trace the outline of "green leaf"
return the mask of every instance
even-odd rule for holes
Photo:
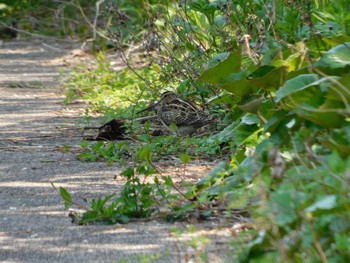
[[[138,155],[141,160],[150,161],[151,159],[151,154],[152,150],[150,146],[149,145],[145,145],[143,146],[142,146],[138,153]]]
[[[206,66],[207,68],[201,75],[198,80],[211,84],[222,84],[227,78],[230,74],[239,72],[241,65],[241,51],[242,50],[238,49],[233,52],[229,52],[221,53],[217,55],[208,62]]]
[[[336,195],[328,195],[322,198],[321,199],[305,209],[306,212],[313,212],[319,209],[322,210],[328,210],[332,209],[337,206]]]
[[[275,61],[280,61],[282,59],[282,55],[281,48],[271,48],[273,49],[268,49],[263,55],[262,61],[261,61],[263,65],[274,64]]]
[[[330,90],[329,88],[329,93],[327,94],[327,98],[329,99],[342,101],[343,103],[344,99],[345,98],[348,102],[350,99],[350,74],[344,74],[338,79],[334,77],[333,79],[338,81],[335,82],[337,83],[331,83],[332,88]]]
[[[208,175],[204,177],[198,182],[196,186],[196,190],[199,191],[204,188],[208,186],[212,185],[218,180],[222,178],[224,172],[228,170],[229,166],[226,162],[221,162],[211,170]]]
[[[236,125],[236,123],[232,123],[219,133],[212,136],[207,139],[208,144],[211,144],[217,142],[217,141],[222,142],[226,142],[230,140],[234,137],[234,129]]]
[[[346,172],[347,168],[347,162],[342,159],[337,151],[333,150],[332,154],[327,158],[327,162],[330,170],[335,173],[342,173]]]
[[[249,79],[249,72],[243,71],[236,73],[231,74],[226,77],[221,79],[221,83],[219,83],[218,87],[232,93],[242,97],[246,96],[250,94],[254,91],[258,91],[262,89],[269,90],[275,90],[282,85],[286,75],[287,67],[282,66],[272,69],[270,68],[262,70],[254,75],[261,77],[257,78]],[[261,74],[266,73],[265,76]]]
[[[332,69],[343,68],[350,65],[350,42],[346,42],[342,44],[335,47],[324,53],[323,54],[321,59],[317,62],[315,64],[316,67],[326,67]]]
[[[80,221],[79,220],[79,224],[84,224],[89,222],[98,221],[96,220],[100,219],[100,214],[98,212],[94,211],[88,211],[84,213]]]
[[[122,214],[118,216],[118,223],[125,224],[129,223],[130,219],[128,216]]]
[[[338,35],[339,36],[324,37],[323,40],[324,41],[329,45],[332,46],[336,46],[345,42],[350,42],[350,36]]]
[[[222,91],[221,93],[208,99],[206,102],[206,104],[218,104],[222,105],[223,103],[226,104],[230,105],[233,107],[237,106],[236,105],[236,102],[235,97],[233,94]]]
[[[339,110],[343,109],[343,103],[338,101],[328,100],[326,102],[319,107],[320,111],[315,110],[311,108],[310,110],[305,109],[301,108],[295,108],[295,112],[301,117],[317,124],[323,127],[328,128],[336,128],[341,127],[344,121],[345,117],[341,115],[334,111],[335,109]]]
[[[276,90],[282,85],[285,80],[286,75],[287,71],[287,67],[285,66],[281,66],[269,71],[264,75],[258,78],[252,79],[250,85],[253,85],[258,91],[258,89],[262,89],[270,91],[272,90]]]
[[[333,130],[333,131],[330,137],[329,134],[325,134],[319,138],[320,142],[325,146],[330,149],[336,149],[336,151],[342,156],[340,157],[347,158],[350,154],[350,127],[346,126],[344,128],[344,125],[341,129]]]
[[[96,152],[99,151],[104,145],[104,141],[99,141],[99,142],[92,144],[91,147],[95,153]]]
[[[275,216],[276,224],[277,224],[281,226],[285,226],[285,225],[293,223],[297,218],[295,211],[296,208],[293,206],[294,202],[292,198],[291,193],[287,192],[285,192],[279,191],[281,192],[272,193],[271,196],[270,206],[272,211],[275,211],[276,217]]]
[[[317,85],[316,81],[318,80],[318,76],[315,74],[302,74],[292,79],[287,81],[281,88],[277,90],[276,95],[276,102],[278,102],[282,99],[289,95],[307,88],[311,86]]]
[[[176,124],[172,123],[169,127],[173,130],[176,131],[178,130],[178,126]]]
[[[109,195],[108,195],[103,198],[99,198],[99,205],[101,208],[104,207],[104,206],[111,198],[115,196],[115,194],[111,194]]]
[[[298,70],[299,69],[303,66],[304,58],[305,57],[301,54],[307,54],[308,52],[305,47],[305,44],[300,44],[302,45],[298,45],[300,50],[298,53],[294,53],[292,54],[286,59],[282,61],[283,65],[288,67],[288,70],[289,72]]]
[[[165,186],[173,186],[173,182],[171,177],[169,176],[162,176],[162,178],[164,181]]]
[[[267,122],[264,126],[264,132],[273,132],[276,127],[283,121],[285,117],[288,113],[287,111],[281,110],[279,111],[277,111]]]
[[[66,201],[70,201],[68,202],[72,201],[72,198],[68,191],[64,188],[62,187],[60,187],[59,190],[61,197]]]
[[[64,200],[65,201],[64,204],[65,208],[69,208],[72,204],[72,198],[68,191],[65,188],[61,187],[60,186],[59,191],[61,196]]]
[[[125,170],[121,172],[121,175],[126,176],[124,177],[131,178],[133,175],[134,177],[134,168],[132,167],[130,167]]]
[[[241,124],[252,125],[252,124],[256,124],[260,123],[260,121],[259,117],[255,114],[248,113],[244,115],[241,120]]]
[[[88,147],[89,143],[87,140],[84,140],[80,145],[81,147],[86,148]]]
[[[264,100],[264,98],[259,96],[249,96],[249,97],[242,99],[237,105],[237,107],[243,111],[251,113],[257,113],[261,105]]]
[[[276,68],[276,67],[269,65],[265,65],[260,67],[248,76],[248,79],[254,79],[259,78],[266,75],[270,72]]]
[[[234,129],[235,135],[235,136],[234,140],[237,145],[241,145],[247,142],[252,140],[257,139],[257,133],[261,130],[256,124],[252,125],[240,124]]]
[[[183,164],[187,164],[191,159],[191,156],[187,154],[181,154],[180,157],[180,159]]]
[[[223,89],[229,92],[242,97],[246,96],[250,94],[255,90],[253,89],[260,89],[256,86],[255,86],[252,80],[247,80],[247,76],[248,72],[246,72],[242,71],[242,72],[229,75],[226,79],[222,79],[222,84],[217,86],[221,89]]]

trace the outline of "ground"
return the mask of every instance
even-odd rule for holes
[[[45,40],[31,40],[0,43],[0,227],[0,262],[200,262],[200,256],[206,254],[209,262],[223,262],[227,256],[227,248],[230,234],[229,227],[217,228],[217,222],[196,223],[196,233],[185,232],[179,235],[173,235],[171,228],[176,226],[180,229],[188,229],[189,222],[168,223],[164,221],[134,222],[124,225],[104,226],[100,225],[80,226],[72,224],[67,211],[64,207],[62,199],[52,185],[65,187],[77,198],[94,198],[115,192],[122,187],[124,181],[117,176],[122,168],[118,164],[109,165],[103,162],[82,162],[77,159],[74,151],[82,140],[82,134],[76,125],[84,108],[84,104],[63,105],[63,89],[59,83],[60,72],[69,71],[71,65],[87,58],[87,54],[79,51],[79,43]],[[197,163],[188,166],[188,178],[198,178],[208,172],[213,164],[206,165]],[[196,235],[204,235],[210,239],[209,243],[195,248],[188,244]],[[71,151],[64,153],[63,145],[69,146]],[[172,176],[179,176],[175,171]]]

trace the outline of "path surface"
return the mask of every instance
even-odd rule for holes
[[[63,94],[57,80],[59,70],[66,69],[67,62],[71,57],[70,53],[75,44],[44,43],[40,41],[31,41],[29,42],[5,42],[0,47],[0,201],[0,262],[137,262],[147,259],[151,262],[197,262],[201,251],[195,251],[187,245],[186,240],[191,239],[191,235],[182,235],[174,238],[170,233],[170,228],[175,225],[163,222],[132,223],[125,225],[103,226],[77,226],[72,224],[63,205],[62,200],[50,183],[66,187],[71,193],[90,198],[109,194],[121,188],[123,182],[112,179],[121,170],[117,165],[109,166],[104,162],[90,163],[78,161],[73,153],[63,153],[62,148],[64,144],[75,148],[81,141],[81,134],[75,127],[81,108],[77,106],[66,106],[62,104]],[[211,246],[205,248],[211,262],[221,262],[221,249],[212,241]],[[210,222],[204,226],[206,237],[215,234],[216,239],[220,234],[227,235],[227,231],[211,232]],[[179,229],[185,225],[178,223]]]

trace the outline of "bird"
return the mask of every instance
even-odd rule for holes
[[[94,140],[98,141],[105,140],[103,141],[119,140],[123,140],[127,139],[126,134],[126,129],[125,124],[123,120],[115,119],[112,120],[98,127],[83,127],[84,131],[87,130],[94,129],[98,129],[98,135],[96,136],[84,136],[84,139],[89,140]]]
[[[197,129],[208,124],[213,120],[212,116],[208,113],[200,109],[194,104],[188,101],[181,99],[178,94],[172,91],[167,91],[163,93],[162,92],[160,100],[156,103],[138,112],[139,113],[146,111],[153,110],[155,111],[158,119],[163,125],[166,129],[174,133],[174,130],[169,127],[176,125],[177,129],[176,129],[175,133],[179,135],[185,135],[193,133]]]

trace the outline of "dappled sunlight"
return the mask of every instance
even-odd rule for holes
[[[37,82],[40,76],[40,81],[43,82],[47,82],[52,81],[52,77],[57,77],[61,75],[57,73],[48,73],[41,72],[37,73],[20,73],[20,75],[24,78],[26,82]],[[7,81],[9,82],[13,81],[14,82],[18,80],[18,76],[2,76],[0,75],[1,78],[3,82]]]
[[[20,188],[22,187],[27,189],[28,188],[52,188],[52,186],[50,182],[37,182],[19,181],[12,181],[10,182],[0,182],[0,187],[15,188]],[[68,184],[60,183],[59,185],[63,187],[76,188],[81,187],[81,185],[76,184],[72,183]]]

